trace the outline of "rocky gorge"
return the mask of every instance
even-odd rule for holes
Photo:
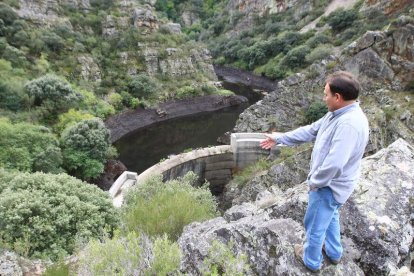
[[[279,82],[269,82],[264,85],[270,88],[265,97],[242,113],[233,132],[258,132],[287,131],[305,123],[304,112],[312,103],[321,99],[326,76],[336,70],[347,70],[358,76],[362,85],[361,106],[369,118],[371,128],[370,139],[362,166],[362,173],[354,194],[341,209],[341,231],[345,248],[344,258],[340,264],[334,266],[326,260],[319,275],[412,275],[414,265],[414,147],[413,97],[414,61],[414,20],[408,16],[401,16],[381,31],[370,31],[343,49],[336,48],[334,54]],[[256,174],[244,186],[230,181],[220,198],[224,211],[222,215],[210,220],[187,225],[178,241],[182,253],[180,273],[199,276],[205,272],[205,261],[217,243],[227,244],[235,256],[243,256],[248,266],[238,269],[247,275],[305,275],[310,274],[294,257],[293,244],[303,242],[304,230],[302,221],[307,203],[308,190],[305,181],[308,170],[311,149],[310,145],[294,149],[269,168]],[[189,50],[151,42],[136,45],[136,51],[120,52],[117,62],[124,66],[127,74],[133,76],[142,70],[153,76],[166,75],[173,77],[187,76],[201,71],[210,76],[212,81],[216,80],[209,51],[202,48]],[[227,106],[240,104],[246,101],[243,97],[210,95],[171,103],[164,103],[153,109],[137,109],[110,118],[106,123],[113,131],[112,142],[130,132],[153,123],[196,112],[217,110]],[[145,36],[160,31],[168,33],[181,33],[179,24],[158,20],[153,7],[156,1],[119,1],[119,13],[108,15],[102,25],[102,35],[112,39],[130,24]],[[85,13],[90,9],[90,1],[36,1],[20,0],[20,16],[40,25],[67,24],[68,20],[58,17],[60,5],[68,5]],[[279,13],[299,5],[298,18],[312,8],[307,1],[229,1],[227,6],[235,11],[252,14],[240,21],[238,30],[242,30],[256,14]],[[44,271],[45,262],[27,260],[10,251],[0,250],[0,275],[41,275]],[[80,78],[96,83],[105,79],[100,62],[91,55],[78,55]],[[379,9],[389,14],[409,2],[401,1],[365,1],[362,10]],[[263,81],[236,70],[239,79],[252,86]],[[112,163],[118,171],[125,170],[120,164]],[[198,21],[189,14],[188,21]],[[224,272],[219,265],[218,271]]]

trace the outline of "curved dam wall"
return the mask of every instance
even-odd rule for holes
[[[213,194],[217,195],[221,193],[226,185],[232,178],[234,171],[239,170],[255,162],[259,159],[269,155],[269,151],[261,149],[259,143],[266,137],[262,134],[258,133],[235,133],[231,135],[231,145],[218,146],[199,149],[173,156],[147,169],[139,175],[133,172],[124,172],[114,183],[109,191],[110,194],[113,198],[113,202],[116,207],[122,206],[124,195],[128,188],[134,185],[138,185],[153,175],[163,175],[163,181],[178,178],[176,177],[184,176],[187,172],[192,171],[199,177],[199,184],[203,184],[206,179],[210,184],[210,189]]]

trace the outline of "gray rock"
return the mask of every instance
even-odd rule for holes
[[[352,239],[361,252],[360,265],[368,275],[386,275],[397,272],[400,263],[408,257],[408,251],[414,239],[414,232],[410,217],[414,210],[414,169],[414,148],[403,140],[399,139],[387,148],[363,160],[361,178],[350,200],[343,206],[341,214],[342,218],[342,227],[344,234]]]
[[[83,55],[82,55],[78,57],[78,62],[79,62],[81,66],[81,70],[80,75],[83,79],[98,83],[102,82],[101,81],[101,71],[99,67],[91,56]]]
[[[163,31],[167,32],[171,34],[181,34],[181,25],[177,23],[169,23],[161,25],[160,30]]]
[[[151,7],[149,6],[144,6],[146,7],[138,8],[134,8],[132,16],[133,25],[138,29],[144,34],[150,33],[154,30],[159,28],[158,20]]]
[[[400,138],[390,146],[363,160],[361,177],[353,195],[341,209],[341,223],[343,242],[345,249],[341,264],[336,266],[323,265],[320,275],[393,275],[400,271],[400,265],[409,261],[414,235],[412,222],[414,207],[414,148]],[[183,271],[192,274],[198,274],[207,255],[212,242],[216,240],[226,243],[233,242],[233,251],[237,254],[246,254],[253,272],[258,275],[302,275],[308,273],[294,258],[292,245],[303,241],[303,234],[302,222],[306,208],[308,196],[308,188],[306,182],[285,190],[277,187],[264,194],[273,201],[262,209],[250,203],[232,207],[224,216],[201,223],[194,223],[187,226],[179,240],[179,244],[183,252],[183,257],[181,267]]]
[[[5,251],[0,253],[0,275],[5,276],[18,276],[23,275],[23,272],[19,264],[19,256],[12,252],[8,251]]]

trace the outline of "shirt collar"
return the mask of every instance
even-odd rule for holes
[[[359,107],[359,102],[356,102],[351,104],[336,110],[331,112],[332,116],[332,117],[336,117],[341,115],[349,111]]]

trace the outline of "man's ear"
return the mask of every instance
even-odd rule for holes
[[[342,95],[338,93],[335,93],[336,100],[339,101],[343,99]]]

